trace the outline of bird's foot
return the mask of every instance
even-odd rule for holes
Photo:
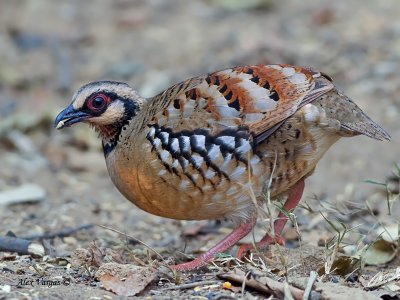
[[[171,270],[182,271],[186,271],[196,269],[204,266],[218,253],[223,252],[237,243],[241,239],[247,235],[252,229],[256,222],[256,218],[250,220],[246,223],[244,223],[237,227],[233,229],[233,231],[229,234],[222,240],[216,245],[192,261],[185,263],[170,266]]]
[[[278,244],[283,246],[285,244],[285,240],[280,236],[278,235],[274,237],[272,237],[268,235],[266,235],[261,241],[255,244],[256,248],[259,249],[263,249],[267,247],[268,245],[273,244]],[[240,259],[249,251],[255,249],[254,244],[252,243],[247,243],[242,245],[241,245],[238,250],[236,257]]]
[[[169,266],[172,270],[177,271],[187,271],[197,269],[202,267],[206,265],[207,263],[207,262],[200,259],[201,258],[197,258],[189,262]]]

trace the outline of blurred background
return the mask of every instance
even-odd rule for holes
[[[154,247],[174,247],[182,250],[184,243],[181,234],[192,223],[174,221],[152,216],[136,208],[118,193],[108,177],[98,137],[87,126],[81,125],[59,132],[53,128],[53,121],[58,112],[70,102],[74,91],[84,83],[101,79],[125,81],[134,86],[144,97],[153,96],[169,86],[186,78],[235,65],[281,63],[312,66],[332,76],[336,84],[368,114],[391,134],[392,142],[378,142],[362,137],[343,139],[333,146],[320,163],[315,174],[307,180],[307,188],[303,199],[319,210],[319,200],[336,206],[349,201],[363,205],[367,201],[378,207],[386,207],[385,196],[376,186],[362,182],[367,179],[385,182],[400,161],[400,94],[399,81],[400,59],[400,3],[396,0],[375,1],[263,0],[209,0],[197,1],[175,0],[56,1],[46,0],[0,0],[0,236],[10,230],[19,236],[38,235],[87,224],[103,224],[131,234],[144,240]],[[96,239],[106,243],[118,239],[115,234],[97,226],[64,239],[58,238],[51,241],[59,254],[67,253]],[[204,235],[188,243],[189,252],[215,242],[218,237]],[[311,234],[304,239],[316,245],[321,234]],[[308,214],[304,209],[298,208],[298,214]],[[300,225],[308,222],[299,218]]]

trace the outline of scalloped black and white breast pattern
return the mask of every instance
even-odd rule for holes
[[[153,162],[155,168],[161,163],[163,167],[158,174],[161,177],[167,177],[171,175],[179,177],[181,180],[179,189],[183,189],[192,186],[203,192],[209,189],[215,189],[226,181],[238,181],[243,180],[243,176],[247,176],[248,159],[250,158],[250,166],[256,165],[260,160],[258,156],[252,154],[253,150],[248,134],[247,130],[225,130],[216,135],[211,135],[207,129],[198,129],[193,131],[185,130],[177,132],[173,132],[171,128],[167,128],[156,125],[150,125],[147,140],[151,143],[152,151],[157,157]]]

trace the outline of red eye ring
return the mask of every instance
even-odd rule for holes
[[[88,108],[93,111],[97,111],[101,110],[110,102],[110,98],[107,95],[100,93],[92,96],[89,100],[87,104]]]

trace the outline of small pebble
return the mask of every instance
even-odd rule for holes
[[[29,183],[20,186],[16,188],[0,192],[0,205],[8,205],[24,203],[38,202],[43,200],[46,196],[46,191],[40,186],[36,184]]]

